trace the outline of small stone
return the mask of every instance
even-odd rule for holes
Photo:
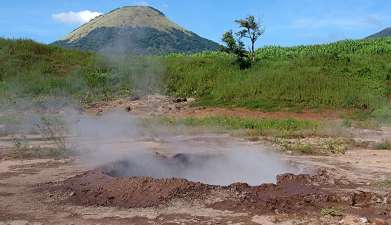
[[[364,224],[367,224],[368,222],[368,218],[364,217],[361,217],[360,219],[359,217],[359,221]]]
[[[72,192],[68,195],[71,197],[76,195],[76,193],[74,192]]]
[[[138,96],[133,96],[129,99],[132,101],[135,101],[140,99],[140,97]]]
[[[196,100],[193,98],[189,98],[188,97],[187,102],[191,103],[189,102],[194,102]]]
[[[378,218],[374,218],[376,219],[373,219],[372,223],[375,225],[389,225],[389,222],[388,224],[385,220]]]
[[[176,103],[187,102],[187,98],[176,98],[178,99],[174,99],[175,104]]]

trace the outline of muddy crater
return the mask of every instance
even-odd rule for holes
[[[228,185],[239,182],[254,185],[258,185],[267,182],[275,182],[275,178],[277,174],[289,172],[294,173],[299,169],[281,160],[271,158],[258,152],[248,152],[244,155],[227,152],[214,152],[210,153],[204,152],[188,153],[163,154],[158,152],[150,153],[142,152],[144,153],[135,153],[122,159],[101,168],[104,174],[113,177],[149,177],[157,179],[172,178],[180,178],[195,182],[199,182],[214,185]]]

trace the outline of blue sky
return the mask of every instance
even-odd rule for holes
[[[202,36],[219,42],[223,32],[236,27],[233,20],[252,14],[261,18],[266,29],[264,37],[259,41],[258,46],[269,45],[276,45],[289,46],[303,44],[325,43],[343,39],[360,39],[391,25],[391,0],[147,0],[143,1],[125,0],[2,0],[2,6],[0,10],[0,37],[15,38],[30,38],[43,43],[49,43],[61,38],[79,26],[81,22],[77,18],[73,21],[71,16],[80,15],[76,13],[86,10],[99,13],[106,13],[117,7],[129,5],[150,5],[162,11],[172,20],[186,28]]]

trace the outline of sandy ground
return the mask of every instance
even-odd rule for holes
[[[320,212],[312,216],[305,216],[301,213],[279,213],[277,209],[274,213],[256,214],[249,212],[238,212],[210,207],[209,203],[218,202],[227,198],[224,192],[217,191],[209,194],[205,199],[192,201],[185,199],[175,199],[164,205],[144,208],[134,208],[130,209],[111,207],[81,206],[70,204],[60,204],[58,200],[45,191],[37,192],[37,186],[49,182],[60,182],[95,168],[76,157],[64,159],[42,159],[18,160],[4,158],[0,160],[0,225],[7,224],[19,225],[36,224],[79,224],[83,225],[92,224],[203,224],[255,224],[272,225],[276,224],[285,225],[311,224],[315,225],[328,224],[391,224],[387,219],[371,220],[353,213],[346,213],[336,216],[322,215]],[[313,171],[319,168],[328,168],[336,177],[340,177],[366,189],[378,193],[390,193],[391,167],[391,151],[383,151],[359,148],[350,149],[343,155],[321,156],[309,156],[283,155],[282,158],[308,171]],[[180,111],[185,105],[181,103],[166,106],[156,111],[149,109],[163,107],[160,103],[153,104],[154,98],[147,103],[130,101],[124,101],[97,106],[90,108],[89,113],[101,113],[114,107],[127,108],[137,114],[143,115],[147,112],[151,114],[167,113],[172,110],[179,114],[200,110],[186,109],[184,113]],[[371,141],[387,138],[391,129],[385,128],[377,131],[365,130],[356,133],[355,138],[362,140],[367,139]],[[2,138],[0,142],[0,150],[3,154],[12,146],[7,138]],[[290,116],[300,118],[321,118],[322,115],[309,115],[289,114]],[[146,143],[158,149],[161,143],[152,140]],[[246,114],[245,110],[230,110],[236,115]],[[258,116],[268,116],[267,113],[254,113]],[[287,115],[277,114],[278,119]],[[209,108],[204,113],[209,115]]]

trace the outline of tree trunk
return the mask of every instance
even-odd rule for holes
[[[256,61],[255,48],[255,42],[256,41],[252,40],[252,45],[251,49],[252,61],[255,62]]]

